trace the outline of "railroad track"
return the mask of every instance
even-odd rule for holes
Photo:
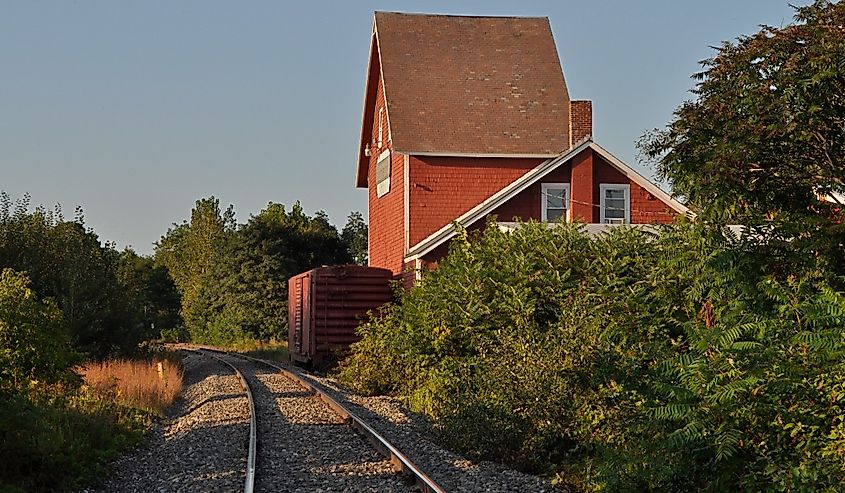
[[[237,367],[228,361],[210,352],[199,350],[185,348],[186,350],[209,356],[232,369],[238,378],[247,397],[249,410],[250,424],[247,458],[246,475],[244,486],[244,493],[253,493],[254,489],[256,464],[257,438],[257,423],[255,407],[255,401],[250,387],[247,380]]]
[[[324,486],[321,481],[348,476],[348,482],[334,487],[351,491],[360,489],[398,491],[422,491],[428,493],[441,493],[445,491],[400,450],[355,413],[299,375],[276,363],[202,346],[186,347],[182,349],[203,354],[216,360],[230,368],[236,373],[249,400],[250,412],[250,436],[247,455],[247,471],[244,487],[245,493],[251,493],[257,484],[277,488],[280,481],[298,481],[302,483],[297,491],[307,491]],[[361,440],[350,436],[353,430],[366,439],[374,450],[387,460],[370,457],[371,451],[361,450]],[[306,473],[301,469],[282,478],[279,471],[288,471],[297,462],[308,463],[312,472]],[[395,477],[394,472],[400,472],[413,481],[413,487]],[[326,456],[336,454],[337,458]],[[262,453],[257,459],[257,451]]]

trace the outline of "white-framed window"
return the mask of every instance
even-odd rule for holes
[[[378,116],[378,127],[377,144],[377,148],[380,149],[383,145],[383,138],[384,116],[384,108],[380,108]]]
[[[570,184],[566,183],[543,183],[541,187],[541,199],[542,221],[554,221],[567,222],[569,219],[569,213],[568,206],[569,200]]]
[[[390,186],[391,166],[390,151],[386,150],[380,154],[377,161],[376,172],[377,196],[381,197],[390,191]]]
[[[600,222],[603,224],[630,224],[630,184],[600,184]]]

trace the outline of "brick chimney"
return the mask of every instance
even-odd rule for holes
[[[592,127],[592,102],[589,100],[576,100],[570,102],[570,146],[573,146],[588,137],[592,137],[593,132]]]

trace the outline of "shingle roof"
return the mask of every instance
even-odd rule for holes
[[[480,17],[376,12],[374,23],[375,48],[371,56],[380,58],[372,67],[380,67],[383,76],[393,148],[403,153],[489,154],[553,156],[569,147],[569,97],[548,18],[542,17]]]
[[[394,148],[399,151],[498,154],[556,154],[569,147],[568,129],[569,98],[548,18],[478,17],[375,12],[375,26],[387,99]]]

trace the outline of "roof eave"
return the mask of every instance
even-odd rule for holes
[[[560,155],[560,152],[554,153],[550,152],[544,153],[502,153],[480,152],[464,152],[442,151],[425,151],[398,149],[394,147],[394,152],[407,155],[429,157],[445,157],[468,158],[520,158],[547,159],[554,158]]]
[[[374,52],[373,47],[377,45],[376,26],[376,15],[374,12],[369,51],[367,68],[365,78],[365,87],[361,121],[361,127],[357,149],[358,160],[356,174],[356,188],[367,188],[367,182],[368,156],[365,155],[364,146],[368,143],[369,139],[365,140],[366,116],[370,91],[370,83]]]

